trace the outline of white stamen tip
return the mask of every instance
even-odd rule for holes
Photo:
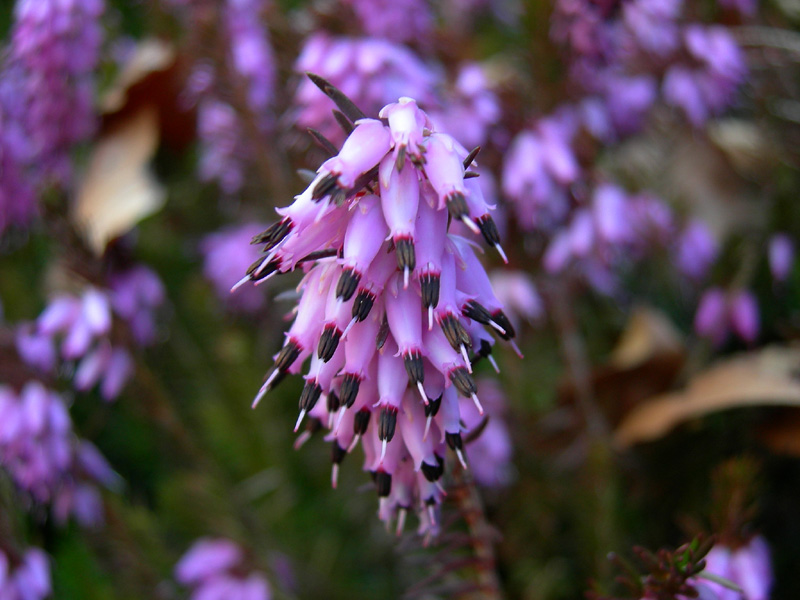
[[[334,419],[335,415],[333,412],[329,412],[328,415],[328,429],[332,429],[333,427]]]
[[[311,431],[306,430],[297,437],[293,446],[295,450],[299,450],[311,437]]]
[[[279,371],[276,370],[270,377],[262,386],[259,390],[251,406],[251,409],[255,409],[268,390],[269,385],[273,379],[273,375]]]
[[[350,453],[354,450],[358,443],[360,439],[360,434],[356,434],[345,452]]]
[[[484,415],[484,410],[481,404],[477,395],[473,393],[471,397],[475,405],[478,410],[480,415]]]
[[[337,434],[342,421],[346,408],[346,406],[342,406],[339,411],[337,418],[336,425],[333,432],[335,436]]]
[[[403,277],[404,281],[404,289],[408,288],[410,273],[408,266],[407,265],[404,269],[404,273]]]
[[[423,442],[426,441],[428,435],[430,430],[430,427],[432,420],[433,417],[429,415],[426,419],[426,422],[423,437]]]
[[[500,374],[500,370],[498,365],[494,357],[490,354],[487,357],[490,363],[493,367],[496,373]]]
[[[465,215],[462,217],[462,221],[473,233],[478,234],[480,233],[480,230],[476,224],[472,219]]]
[[[339,464],[334,463],[332,466],[331,481],[332,488],[335,489],[337,488],[338,480],[339,468]]]
[[[427,508],[428,515],[431,526],[435,526],[436,524],[436,520],[435,509],[433,505],[428,505]]]
[[[383,460],[384,460],[387,448],[388,441],[385,438],[382,442],[380,458],[380,462],[382,465]]]
[[[278,274],[278,270],[274,271],[268,275],[254,282],[254,286],[258,286],[266,282]]]
[[[499,243],[495,243],[495,247],[497,251],[500,255],[502,259],[505,264],[508,264],[508,258],[505,252],[502,247]]]
[[[442,485],[440,480],[438,480],[434,482],[434,484],[439,490],[443,496],[447,496],[447,494],[443,486]]]
[[[398,511],[397,523],[396,532],[395,532],[398,537],[401,536],[404,529],[407,515],[407,510],[401,507]]]
[[[431,331],[433,327],[434,308],[432,305],[428,307],[428,330]]]
[[[294,432],[297,432],[302,421],[306,413],[306,409],[301,409],[300,413],[294,428]],[[482,415],[482,410],[481,413]]]
[[[418,389],[424,404],[426,404],[427,405],[429,401],[425,392],[424,389],[422,382],[418,381],[417,384],[417,389]]]
[[[498,331],[500,334],[505,335],[506,333],[505,329],[498,324],[492,320],[489,320],[489,325]]]
[[[508,340],[509,343],[516,354],[520,359],[521,359],[525,358],[520,349],[514,340],[512,339],[513,340]]]
[[[460,463],[463,468],[466,469],[468,468],[462,450],[459,448],[457,448],[456,451],[457,456]]]
[[[247,274],[230,288],[230,293],[234,293],[237,289],[243,285],[248,281],[249,281],[251,277],[250,274]]]
[[[471,364],[466,347],[463,343],[460,347],[461,354],[465,363],[467,369],[470,374],[472,374],[472,368]]]
[[[344,339],[355,324],[357,322],[357,318],[353,318],[348,324],[342,333],[340,337],[340,341]]]

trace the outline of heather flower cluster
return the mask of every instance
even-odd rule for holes
[[[106,400],[115,400],[133,373],[133,360],[125,344],[115,340],[112,334],[113,316],[117,315],[124,322],[130,335],[137,345],[149,345],[156,338],[155,310],[164,302],[164,289],[155,272],[141,266],[112,275],[108,290],[92,287],[86,288],[80,296],[67,293],[55,296],[36,321],[18,326],[16,338],[17,351],[24,362],[43,373],[54,373],[61,364],[75,365],[72,382],[77,391],[86,391],[98,386],[101,394]]]
[[[748,543],[740,547],[733,549],[721,544],[715,545],[705,557],[706,563],[705,572],[722,578],[736,585],[741,589],[741,593],[735,590],[712,581],[706,581],[706,586],[712,590],[715,600],[768,600],[773,582],[772,567],[769,548],[763,536],[754,536]]]
[[[10,40],[0,63],[0,233],[10,225],[26,225],[37,212],[35,189],[45,183],[66,183],[71,175],[70,152],[75,144],[84,140],[92,133],[95,123],[93,107],[94,71],[98,65],[103,34],[100,21],[104,8],[103,0],[89,0],[82,2],[51,0],[26,0],[16,3]]]
[[[450,136],[433,130],[426,114],[407,96],[381,109],[381,120],[360,118],[338,154],[323,163],[309,187],[288,207],[278,211],[283,218],[253,240],[264,245],[266,255],[254,263],[240,283],[264,281],[275,274],[300,269],[306,274],[299,288],[302,294],[284,345],[275,358],[275,367],[260,390],[254,404],[287,374],[300,373],[310,357],[296,430],[306,415],[331,431],[326,438],[333,443],[333,483],[335,487],[339,464],[361,441],[365,456],[364,469],[373,474],[380,499],[380,517],[387,522],[397,517],[400,530],[408,510],[418,511],[421,531],[436,531],[436,508],[445,493],[440,482],[448,445],[465,467],[462,437],[464,414],[460,398],[471,402],[481,416],[484,412],[472,373],[474,361],[484,357],[492,361],[493,334],[512,343],[515,332],[477,256],[475,242],[448,232],[448,219],[461,222],[503,256],[497,229],[475,178],[467,170],[474,158]]]
[[[81,525],[95,525],[102,521],[103,515],[102,503],[97,484],[110,487],[116,483],[116,475],[95,447],[87,441],[79,440],[73,432],[70,418],[64,400],[56,393],[46,388],[39,382],[30,381],[17,393],[8,386],[0,386],[0,463],[9,473],[14,483],[36,503],[50,506],[56,522],[63,524],[72,515]]]
[[[0,596],[5,600],[42,600],[51,595],[52,587],[49,559],[43,551],[37,548],[28,548],[22,553],[12,552],[0,548]]]
[[[223,538],[202,538],[195,542],[178,563],[175,568],[175,576],[178,582],[191,589],[190,599],[195,600],[268,600],[272,597],[269,584],[265,576],[257,571],[246,571],[243,565],[245,558],[243,550],[233,541]]]
[[[232,195],[240,192],[244,184],[247,164],[254,156],[253,139],[247,136],[247,129],[253,129],[257,135],[266,135],[272,130],[274,118],[271,109],[274,95],[276,67],[268,29],[264,22],[269,2],[262,0],[226,0],[217,6],[213,3],[203,3],[202,11],[181,1],[172,3],[178,15],[192,27],[207,27],[208,23],[193,23],[192,18],[197,14],[212,14],[214,26],[221,22],[223,39],[227,51],[222,64],[214,64],[210,57],[197,63],[189,77],[186,93],[187,100],[197,108],[197,131],[201,146],[198,171],[201,180],[217,182],[224,194]]]

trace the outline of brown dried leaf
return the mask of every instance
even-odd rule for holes
[[[141,220],[160,209],[164,201],[164,190],[149,170],[149,164],[159,143],[158,114],[153,106],[145,106],[125,120],[118,122],[114,128],[104,132],[96,143],[73,208],[73,219],[91,249],[99,255],[103,253],[109,241],[127,232]]]
[[[175,65],[176,55],[174,48],[165,41],[151,38],[139,42],[124,66],[116,77],[112,85],[105,93],[100,101],[100,108],[103,113],[109,114],[121,111],[129,101],[129,94],[133,88],[155,73],[167,71]]]
[[[800,380],[797,376],[800,365],[800,348],[771,347],[726,360],[693,377],[684,391],[658,396],[630,412],[613,434],[617,445],[624,448],[636,443],[654,440],[666,434],[681,422],[715,412],[739,407],[756,406],[800,406]]]
[[[666,316],[661,312],[649,307],[637,307],[633,312],[619,341],[612,354],[610,364],[619,369],[631,369],[659,355],[677,353],[682,353],[683,345],[680,334]]]

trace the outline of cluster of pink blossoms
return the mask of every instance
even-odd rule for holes
[[[287,374],[300,373],[309,357],[296,431],[305,415],[330,430],[327,439],[333,442],[333,486],[341,460],[361,442],[365,456],[364,469],[373,474],[381,501],[379,515],[387,523],[396,516],[401,530],[408,509],[419,512],[422,531],[436,531],[436,508],[445,493],[440,482],[447,445],[464,465],[460,398],[468,400],[483,414],[471,366],[481,356],[490,358],[496,335],[513,343],[514,330],[478,258],[474,241],[448,233],[449,218],[463,223],[504,256],[490,209],[468,167],[474,158],[450,136],[432,131],[427,115],[408,97],[382,108],[379,119],[355,118],[355,126],[338,155],[323,163],[310,185],[289,207],[277,210],[283,218],[253,240],[265,246],[266,255],[252,265],[240,283],[263,280],[298,268],[305,272],[295,318],[275,359],[275,367],[257,395],[254,405]]]

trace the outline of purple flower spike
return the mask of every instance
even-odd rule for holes
[[[49,558],[43,551],[37,548],[27,548],[19,559],[14,562],[0,549],[0,597],[10,600],[42,600],[50,595],[52,591]]]
[[[795,252],[795,244],[791,237],[785,234],[776,234],[770,239],[768,249],[768,256],[770,268],[774,279],[778,282],[784,282],[789,276],[793,267]]]
[[[718,250],[718,245],[705,223],[699,220],[692,220],[686,227],[678,239],[675,258],[676,265],[681,272],[697,282],[705,277],[717,256]]]
[[[450,136],[430,131],[430,121],[412,99],[404,98],[382,110],[389,127],[374,119],[360,119],[337,156],[322,165],[314,182],[289,207],[278,212],[284,218],[254,239],[266,243],[263,258],[254,262],[240,283],[263,281],[266,272],[280,274],[298,268],[307,272],[299,288],[302,294],[282,349],[275,356],[275,367],[256,396],[255,404],[287,374],[303,372],[305,359],[311,357],[300,399],[297,427],[305,416],[314,424],[298,436],[296,446],[302,445],[319,425],[330,430],[326,438],[332,445],[332,485],[336,488],[341,462],[360,442],[365,452],[364,469],[373,472],[379,499],[379,518],[396,521],[401,532],[408,510],[417,510],[423,532],[434,534],[438,526],[437,506],[443,497],[442,476],[449,447],[466,467],[460,432],[460,395],[479,413],[483,412],[470,362],[490,355],[494,341],[484,325],[510,341],[515,331],[493,291],[489,279],[467,240],[448,233],[448,212],[496,245],[497,232],[480,189],[464,179],[466,150]]]
[[[270,600],[271,594],[269,583],[262,573],[255,571],[249,571],[244,567],[245,555],[241,548],[230,540],[222,538],[200,538],[181,559],[175,567],[175,577],[182,584],[193,589],[191,598],[245,600]]]

